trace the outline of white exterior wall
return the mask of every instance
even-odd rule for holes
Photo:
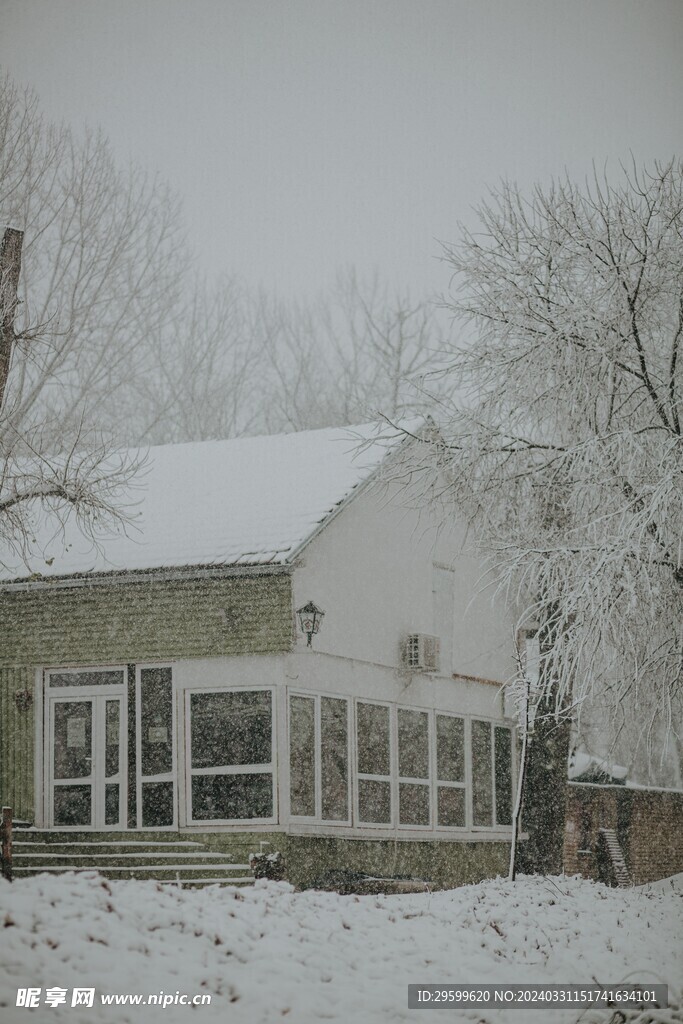
[[[503,683],[515,669],[512,629],[501,608],[493,608],[490,594],[481,592],[482,562],[462,551],[464,535],[462,528],[438,532],[426,513],[402,508],[381,489],[369,489],[348,504],[304,549],[294,576],[294,608],[311,600],[326,612],[320,633],[313,640],[314,651],[337,658],[350,659],[369,665],[400,669],[400,639],[411,633],[434,634],[433,563],[454,569],[453,665],[442,664],[439,674],[451,689],[453,672]],[[426,695],[434,692],[423,677],[401,682]],[[367,686],[384,686],[385,674],[371,675],[368,668]],[[307,640],[298,633],[297,648],[304,649]],[[396,681],[386,683],[395,692]]]
[[[508,838],[510,829],[473,829],[430,832],[394,827],[316,824],[289,819],[288,699],[291,692],[333,695],[387,702],[394,705],[456,713],[461,716],[500,721],[504,717],[500,685],[513,669],[512,629],[500,611],[494,609],[488,596],[480,593],[481,566],[477,560],[461,553],[462,533],[438,534],[425,516],[388,503],[385,492],[374,489],[358,495],[303,550],[293,581],[294,609],[312,600],[327,613],[310,650],[298,630],[295,648],[289,655],[208,659],[176,662],[174,670],[181,736],[185,689],[203,688],[271,686],[275,689],[278,822],[274,827],[302,833],[426,839],[431,834],[454,840]],[[443,663],[439,673],[407,673],[400,664],[401,639],[410,632],[434,633],[433,563],[454,570],[453,635],[453,667],[459,679]],[[183,783],[187,772],[180,756],[180,821],[185,821]],[[471,801],[470,756],[467,750],[467,792]],[[355,737],[351,728],[350,765],[355,764]],[[491,680],[481,683],[465,676]]]

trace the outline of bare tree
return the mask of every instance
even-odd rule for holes
[[[0,535],[14,562],[29,555],[36,516],[48,509],[57,527],[74,514],[92,538],[127,521],[123,488],[141,461],[136,454],[117,453],[111,438],[129,383],[148,368],[146,337],[172,318],[185,268],[174,203],[168,193],[133,170],[119,171],[101,134],[87,132],[80,139],[65,127],[54,127],[41,118],[34,95],[17,90],[6,77],[0,85],[0,222],[12,225],[2,237],[0,381]]]
[[[566,180],[523,196],[515,186],[504,184],[479,210],[480,229],[444,251],[457,290],[447,306],[459,317],[465,340],[454,350],[448,377],[453,398],[440,406],[442,433],[430,449],[431,489],[449,507],[467,511],[474,535],[491,559],[491,578],[518,607],[520,624],[538,628],[541,647],[540,698],[547,721],[571,714],[579,724],[595,698],[611,708],[612,741],[618,736],[620,708],[636,708],[645,742],[664,727],[680,734],[683,667],[683,441],[681,434],[683,369],[683,165],[673,162],[623,172],[617,184],[597,175],[583,189]],[[536,772],[528,772],[530,789],[548,768],[547,749]],[[564,778],[564,764],[556,764],[556,780]],[[555,754],[562,761],[565,738]]]
[[[76,515],[84,532],[96,542],[102,533],[128,521],[123,489],[142,461],[129,453],[114,453],[103,443],[87,443],[81,431],[75,433],[70,449],[65,450],[51,430],[45,426],[22,432],[16,426],[11,415],[6,415],[4,402],[15,346],[20,337],[15,330],[18,284],[20,279],[22,232],[8,227],[4,232],[0,250],[0,542],[20,575],[20,562],[28,566],[36,552],[31,548],[38,517],[50,513],[54,529],[62,528],[71,512]]]
[[[434,396],[424,394],[422,379],[440,365],[444,331],[433,305],[425,301],[412,301],[408,292],[393,292],[376,278],[362,283],[353,270],[340,274],[334,291],[309,306],[262,303],[263,335],[266,356],[264,373],[268,398],[269,429],[300,429],[347,424],[375,418],[381,413],[393,418],[425,411],[431,404]]]
[[[182,283],[187,270],[187,249],[180,233],[178,204],[166,187],[131,167],[120,171],[105,139],[100,132],[86,131],[80,136],[63,126],[53,126],[41,117],[34,94],[21,91],[7,77],[0,84],[0,223],[12,225],[24,232],[22,268],[17,316],[17,338],[4,407],[17,429],[25,430],[53,418],[65,430],[74,430],[81,421],[102,430],[117,426],[131,381],[148,371],[147,337],[171,322],[182,297]]]
[[[243,287],[233,278],[211,284],[189,280],[184,301],[170,324],[163,324],[146,335],[147,372],[136,377],[131,383],[126,396],[129,412],[126,417],[126,435],[136,442],[158,444],[233,437],[258,432],[262,427],[260,371],[264,347],[252,317],[252,306]]]
[[[284,302],[263,290],[249,291],[234,278],[189,289],[182,307],[176,310],[173,323],[149,332],[145,341],[149,372],[130,381],[125,428],[131,438],[157,443],[338,426],[375,418],[381,412],[393,418],[425,409],[432,400],[419,385],[426,372],[437,367],[443,331],[434,308],[425,302],[411,302],[408,294],[392,293],[376,280],[361,285],[353,272],[341,275],[335,290],[312,302]]]

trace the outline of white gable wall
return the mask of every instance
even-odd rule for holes
[[[313,651],[306,650],[306,638],[297,633],[296,670],[301,684],[327,688],[327,679],[338,678],[337,690],[347,678],[350,692],[395,701],[398,685],[408,701],[448,709],[457,697],[458,710],[501,716],[498,687],[454,681],[451,675],[478,677],[502,683],[513,671],[512,629],[500,607],[493,607],[490,594],[481,592],[482,562],[462,552],[463,530],[437,531],[427,512],[408,509],[390,500],[384,487],[373,486],[349,503],[304,549],[293,579],[295,609],[311,600],[326,612],[320,633],[313,638]],[[454,581],[452,643],[442,641],[443,660],[439,674],[407,676],[400,667],[401,638],[410,633],[436,634],[448,603],[441,591],[447,588],[449,575]],[[355,662],[353,672],[348,664],[320,666],[323,655],[327,661]],[[447,664],[450,645],[453,665]]]

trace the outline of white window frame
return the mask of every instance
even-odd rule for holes
[[[504,722],[493,720],[491,721],[492,733],[492,759],[493,795],[493,827],[498,830],[504,829],[508,829],[512,830],[512,819],[514,815],[515,785],[515,762],[514,731],[512,727]],[[497,821],[496,798],[496,775],[495,771],[496,753],[496,743],[495,732],[496,728],[506,729],[510,735],[510,769],[511,791],[511,809],[510,807],[511,820],[510,824],[501,824]]]
[[[397,828],[404,830],[427,832],[433,832],[436,824],[433,787],[436,739],[434,729],[433,713],[429,709],[400,704],[395,706],[394,727],[396,738],[396,774],[397,778],[396,801],[396,816]],[[398,720],[400,711],[404,711],[427,715],[427,768],[428,774],[426,779],[400,776],[400,741]],[[400,822],[400,786],[403,784],[424,786],[428,790],[430,822],[426,825],[420,825]]]
[[[471,830],[475,832],[486,832],[506,830],[512,831],[512,824],[501,824],[497,823],[496,808],[495,750],[495,728],[505,728],[510,734],[510,765],[512,802],[514,798],[516,786],[515,735],[513,726],[504,721],[472,715],[470,719],[470,739],[469,743],[470,753],[470,771],[473,777],[473,765],[471,756],[472,746],[471,730],[474,722],[481,722],[489,725],[491,744],[491,767],[492,821],[491,825],[474,825],[473,805],[471,811]],[[473,802],[474,792],[474,785],[472,780],[470,804]]]
[[[135,665],[135,743],[136,757],[135,761],[136,809],[136,825],[138,830],[148,831],[178,831],[178,779],[177,722],[174,671],[172,663],[143,663]],[[141,699],[142,686],[141,674],[142,670],[167,669],[171,670],[171,694],[172,716],[171,726],[172,758],[172,768],[170,772],[149,776],[142,775],[142,742]],[[142,820],[142,783],[169,782],[173,783],[173,824],[166,826],[144,826]]]
[[[471,788],[468,776],[471,765],[468,722],[466,716],[453,712],[434,710],[433,715],[433,814],[434,830],[461,833],[470,831],[471,813],[470,800]],[[438,779],[438,735],[436,722],[437,716],[457,719],[463,723],[463,748],[464,780],[460,782]],[[462,789],[465,793],[465,824],[461,826],[443,825],[438,822],[438,788],[445,788]]]
[[[128,719],[128,666],[120,665],[67,667],[53,666],[42,671],[43,722],[42,739],[44,745],[43,766],[43,819],[50,830],[69,832],[90,831],[127,831],[128,771],[127,725]],[[92,747],[91,774],[87,778],[72,780],[54,780],[54,709],[58,703],[70,703],[74,702],[90,703],[92,720]],[[90,785],[91,793],[91,816],[89,825],[54,825],[54,789],[80,785]],[[119,771],[113,776],[107,777],[105,773],[106,721],[106,699],[119,701]],[[121,682],[88,686],[74,685],[50,686],[51,675],[78,675],[104,672],[121,672]],[[119,824],[105,825],[105,788],[106,784],[117,784],[119,788]]]
[[[247,825],[275,824],[278,820],[277,751],[277,725],[278,712],[275,686],[242,685],[232,686],[193,687],[185,689],[185,747],[187,754],[186,779],[186,809],[188,826],[202,826],[208,828],[223,825],[237,825],[243,828]],[[238,692],[268,692],[271,696],[271,760],[268,764],[223,766],[216,768],[193,769],[192,764],[191,729],[191,697],[195,694],[207,695],[213,693],[226,694]],[[192,798],[192,779],[197,776],[218,775],[238,775],[240,774],[270,774],[271,778],[273,815],[269,817],[253,818],[213,819],[197,819],[193,817]]]
[[[495,749],[495,728],[503,728],[510,733],[512,791],[514,796],[516,783],[515,740],[514,726],[503,720],[414,705],[370,699],[359,697],[354,700],[355,721],[353,727],[354,759],[353,787],[354,791],[353,812],[353,826],[362,829],[379,830],[428,835],[512,832],[512,825],[498,823],[496,818]],[[358,772],[357,727],[357,704],[372,704],[388,707],[390,719],[390,750],[391,778]],[[429,755],[429,780],[399,776],[398,710],[426,713],[428,717]],[[491,732],[492,824],[484,826],[474,826],[473,818],[472,721],[487,723]],[[457,719],[463,723],[464,761],[464,781],[439,780],[437,772],[437,716]],[[391,789],[391,823],[361,822],[359,812],[358,783],[363,780],[389,782]],[[400,793],[399,786],[403,784],[420,784],[428,787],[430,795],[430,825],[417,825],[400,822]],[[440,787],[464,790],[465,798],[465,823],[460,826],[440,824],[438,820],[438,791]]]
[[[387,830],[396,827],[398,794],[397,787],[397,775],[398,771],[397,760],[396,725],[395,703],[384,701],[357,697],[354,701],[354,720],[353,724],[354,746],[354,802],[353,811],[355,824],[360,828]],[[389,738],[390,774],[387,776],[363,773],[358,770],[358,704],[387,707],[389,714]],[[369,822],[361,820],[359,808],[359,785],[360,781],[371,781],[389,783],[390,789],[390,822]]]
[[[352,780],[354,773],[354,762],[352,758],[352,750],[351,735],[354,725],[352,701],[348,695],[307,691],[298,689],[287,689],[287,754],[286,761],[288,774],[291,780],[291,697],[298,697],[314,700],[314,742],[315,746],[314,771],[315,814],[311,816],[294,814],[291,810],[291,781],[289,788],[289,817],[294,823],[317,824],[327,826],[350,826],[352,822]],[[347,763],[347,807],[348,813],[346,819],[330,819],[322,817],[322,751],[321,702],[323,698],[345,701],[347,712],[347,732],[346,741]]]

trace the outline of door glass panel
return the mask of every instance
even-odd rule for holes
[[[271,764],[272,728],[271,695],[270,691],[234,691],[229,692],[195,693],[191,694],[191,723],[192,767],[197,768],[266,764]]]
[[[120,769],[120,700],[107,700],[106,705],[105,724],[105,774],[107,778],[118,774]]]
[[[315,816],[315,699],[293,695],[290,699],[290,790],[291,814],[299,816]]]
[[[49,687],[118,685],[123,687],[124,681],[124,674],[122,670],[111,670],[107,671],[69,672],[49,673]]]
[[[174,783],[169,781],[142,783],[142,827],[166,827],[174,824]]]
[[[90,785],[78,785],[76,786],[55,786],[53,801],[53,817],[55,826],[92,826],[92,798]]]
[[[69,702],[54,703],[54,736],[53,769],[55,779],[89,778],[92,773],[92,727],[93,707],[90,701]]]
[[[341,699],[321,697],[321,765],[322,787],[322,817],[326,820],[347,821],[348,815],[348,706],[346,701]]]
[[[109,826],[118,825],[120,820],[119,784],[107,784],[105,787],[105,824]]]
[[[141,776],[162,775],[173,771],[172,731],[172,671],[170,666],[140,670],[140,686],[141,704],[140,711],[141,733]]]

